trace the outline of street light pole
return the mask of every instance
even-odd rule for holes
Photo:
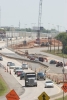
[[[28,24],[25,24],[25,42],[26,40],[26,25]]]
[[[58,40],[58,54],[59,52],[59,38]],[[57,25],[58,29],[58,35],[59,33],[59,25]]]
[[[1,27],[1,6],[0,8],[0,29]]]
[[[64,66],[64,49],[62,54],[63,58],[63,70],[62,68],[63,76],[64,76],[64,71],[65,73]],[[64,90],[63,92],[63,100],[64,100]],[[64,84],[64,77],[63,78],[63,86]]]

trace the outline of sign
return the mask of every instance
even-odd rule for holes
[[[6,96],[7,100],[19,100],[20,99],[16,92],[13,90],[11,90]]]
[[[66,93],[67,91],[67,83],[63,83],[65,84],[61,87],[64,92]]]
[[[49,100],[51,98],[44,92],[37,98],[40,100]]]

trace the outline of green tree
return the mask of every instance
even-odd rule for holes
[[[64,33],[60,33],[60,34],[56,36],[56,39],[60,40],[62,42],[63,46],[62,52],[63,51],[65,51],[63,52],[67,54],[66,49],[67,51],[67,33],[65,31]]]

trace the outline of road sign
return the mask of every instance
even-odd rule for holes
[[[51,98],[44,92],[37,98],[40,100],[49,100]]]
[[[64,92],[66,93],[67,91],[67,83],[63,83],[65,84],[61,87]]]
[[[11,90],[6,96],[7,100],[19,100],[20,99],[16,92],[13,90]]]

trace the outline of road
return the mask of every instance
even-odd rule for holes
[[[11,70],[12,75],[14,76],[17,81],[25,88],[25,93],[24,94],[20,96],[20,100],[23,100],[21,99],[26,100],[32,100],[30,99],[34,100],[37,99],[38,96],[44,91],[50,96],[55,95],[53,94],[58,94],[60,91],[59,87],[55,84],[54,83],[54,88],[50,88],[50,91],[49,88],[44,88],[44,85],[45,81],[37,81],[38,86],[36,87],[24,87],[25,86],[24,81],[25,80],[20,80],[18,76],[17,78],[16,74],[15,76],[13,70]],[[7,61],[12,61],[13,62],[18,66],[19,66],[22,64],[17,61],[12,59],[6,58],[4,57],[2,62],[1,62],[5,67],[7,65]],[[28,71],[31,71],[29,68]],[[32,91],[32,92],[31,93],[31,91]],[[52,92],[51,93],[51,91],[52,91]],[[34,97],[34,98],[33,99],[33,97]]]

